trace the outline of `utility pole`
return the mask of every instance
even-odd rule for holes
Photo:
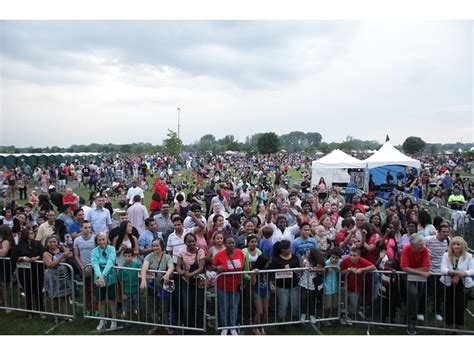
[[[180,139],[180,116],[181,108],[179,107],[177,108],[178,116],[178,129],[177,133],[178,139],[179,141]],[[179,155],[181,152],[181,145],[180,140],[179,143]]]

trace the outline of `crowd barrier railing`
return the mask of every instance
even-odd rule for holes
[[[143,285],[140,275],[141,270],[137,268],[117,267],[113,269],[118,280],[105,287],[98,287],[94,281],[94,273],[91,264],[83,269],[83,287],[82,292],[83,318],[100,321],[100,331],[107,330],[106,321],[110,321],[111,330],[123,328],[133,324],[150,327],[150,334],[161,328],[168,334],[187,331],[202,333],[215,330],[222,332],[233,331],[240,332],[251,331],[256,334],[265,334],[265,328],[301,324],[312,324],[317,332],[335,321],[343,325],[360,324],[367,326],[368,334],[373,326],[407,328],[409,324],[414,322],[415,328],[447,333],[474,334],[474,329],[462,326],[474,316],[473,289],[466,289],[462,286],[447,287],[439,280],[446,275],[434,274],[425,279],[399,271],[375,271],[357,275],[351,271],[342,273],[336,268],[328,267],[318,270],[315,282],[307,268],[218,273],[216,280],[207,279],[200,274],[190,283],[175,272],[169,282],[163,282],[164,271],[149,270]],[[19,265],[12,267],[10,258],[0,258],[2,268],[0,309],[50,316],[60,319],[74,318],[79,314],[74,291],[73,268],[68,264],[60,264],[60,268],[49,270],[40,262],[31,263],[30,267]],[[354,279],[360,287],[354,288]]]
[[[74,285],[74,272],[72,266],[67,263],[62,263],[50,269],[40,260],[32,262],[15,262],[6,257],[0,257],[0,309],[4,309],[8,312],[13,311],[27,312],[31,315],[36,314],[43,316],[54,316],[58,322],[61,319],[74,319],[76,316],[76,305]]]
[[[163,278],[165,271],[148,270],[144,286],[142,288],[141,269],[125,267],[114,267],[111,275],[116,274],[108,282],[105,287],[99,287],[94,280],[94,271],[91,265],[87,265],[83,272],[83,300],[84,304],[83,315],[84,319],[95,319],[105,323],[96,330],[106,330],[106,322],[110,321],[111,330],[132,325],[152,326],[151,333],[160,328],[170,334],[175,331],[187,331],[206,332],[206,304],[207,284],[203,276],[199,275],[187,281],[175,272],[169,282],[164,282]]]
[[[334,292],[325,294],[323,285],[331,280],[335,284],[340,284],[340,275],[337,268],[325,267],[317,274],[316,283],[308,274],[308,268],[231,272],[222,273],[217,275],[215,287],[216,301],[215,305],[216,329],[221,331],[250,329],[256,334],[265,334],[265,327],[289,325],[294,324],[312,324],[318,327],[321,322],[328,323],[339,320],[340,304],[340,295],[336,287]]]
[[[462,286],[447,287],[439,280],[447,275],[433,273],[427,278],[398,271],[375,271],[366,273],[361,273],[358,279],[356,273],[346,271],[342,277],[343,281],[341,288],[344,306],[341,312],[341,323],[350,325],[355,324],[363,324],[367,326],[367,333],[374,326],[400,327],[408,329],[409,324],[413,324],[415,328],[447,333],[474,334],[474,329],[465,328],[466,319],[473,316],[471,289],[466,289]]]

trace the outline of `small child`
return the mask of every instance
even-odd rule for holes
[[[273,246],[272,237],[273,231],[271,227],[267,226],[266,226],[261,229],[261,233],[263,238],[261,239],[258,247],[267,258],[269,260],[271,260],[272,256]]]
[[[318,225],[316,228],[316,236],[314,236],[316,241],[320,247],[320,251],[325,255],[326,252],[329,247],[329,242],[326,234],[326,230],[323,225]]]
[[[324,310],[323,317],[332,317],[337,315],[338,299],[338,290],[339,282],[338,271],[341,261],[342,252],[340,248],[336,247],[329,252],[329,257],[326,261],[325,276],[323,287],[324,293],[323,300],[323,304]],[[331,325],[331,321],[327,321],[324,325]]]
[[[209,250],[208,251],[208,256],[213,257],[219,252],[225,249],[224,242],[224,236],[222,232],[220,231],[215,231],[213,235],[212,236],[212,244],[213,244]]]
[[[123,318],[127,320],[131,319],[131,312],[138,316],[139,292],[139,270],[120,269],[119,274],[119,279],[122,285],[123,293],[122,291],[123,309]],[[133,260],[134,252],[132,248],[126,248],[123,253],[124,258],[124,262],[122,266],[126,268],[132,268],[139,269],[140,267],[139,263],[135,260]]]
[[[207,292],[215,296],[215,285],[217,277],[217,272],[216,272],[212,263],[212,257],[208,256],[205,260],[205,279],[199,278],[198,283],[204,282],[204,279],[207,285]],[[212,317],[214,316],[215,305],[214,301],[215,297],[207,297],[207,310],[209,313],[208,315]],[[211,321],[208,321],[208,328],[215,328],[215,324]]]
[[[269,265],[269,260],[263,252],[257,259],[254,264],[254,270],[259,272],[251,274],[251,282],[252,296],[255,308],[254,320],[254,324],[258,324],[267,322],[270,291],[269,286],[269,274],[265,272],[260,272],[266,270]],[[253,332],[257,335],[266,335],[264,328],[261,328],[254,328]]]
[[[385,271],[389,271],[393,272],[390,274],[385,273],[381,275],[381,281],[380,286],[378,290],[378,295],[381,299],[381,321],[384,322],[386,321],[388,316],[388,322],[392,323],[396,323],[396,313],[400,303],[400,293],[398,285],[398,276],[396,272],[396,262],[389,260],[385,262],[383,269]]]
[[[305,254],[301,260],[301,268],[309,268],[304,271],[299,281],[299,285],[301,288],[301,312],[300,321],[305,323],[306,319],[306,310],[309,315],[311,323],[316,324],[316,303],[321,294],[323,287],[323,278],[320,273],[324,271],[325,260],[317,248],[310,248]]]

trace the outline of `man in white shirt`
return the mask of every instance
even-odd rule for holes
[[[436,235],[425,237],[425,246],[428,248],[430,257],[430,272],[433,274],[441,273],[441,263],[444,254],[447,250],[449,243],[448,241],[451,229],[449,224],[446,222],[442,222]],[[444,310],[443,305],[443,293],[444,288],[440,281],[439,277],[430,277],[427,284],[429,300],[433,303],[433,312],[437,321],[443,321],[442,315]]]
[[[144,194],[143,189],[137,186],[137,182],[138,181],[134,180],[132,182],[132,187],[129,188],[127,194],[127,199],[129,200],[129,204],[132,205],[134,202],[134,200],[133,200],[136,195],[139,195],[141,199],[141,203],[145,202],[144,201]]]

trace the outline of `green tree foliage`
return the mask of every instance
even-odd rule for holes
[[[163,148],[165,153],[171,155],[176,156],[179,154],[181,145],[181,140],[177,137],[177,133],[176,132],[169,129],[168,130],[167,137],[168,138],[163,141]]]
[[[424,151],[426,144],[422,139],[418,137],[411,136],[407,138],[406,138],[402,146],[405,153],[412,154]]]
[[[289,152],[300,152],[305,150],[310,146],[314,147],[318,147],[322,140],[322,136],[317,132],[310,132],[306,133],[299,131],[294,131],[287,134],[280,136],[280,141],[283,149]]]
[[[261,135],[258,139],[257,144],[257,148],[259,152],[260,153],[264,154],[268,154],[275,153],[279,151],[281,146],[279,138],[276,134],[272,132],[268,132]]]

